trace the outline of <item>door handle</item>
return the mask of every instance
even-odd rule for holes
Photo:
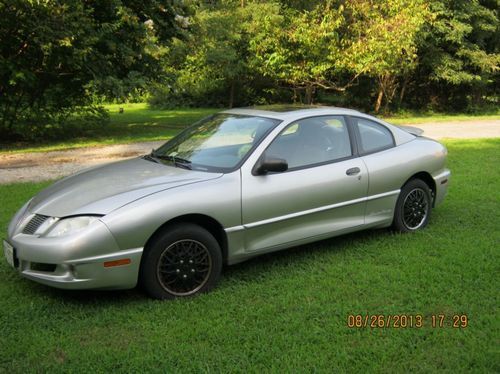
[[[356,174],[360,173],[360,168],[356,167],[352,168],[351,168],[347,170],[346,169],[346,174],[350,176],[354,175],[358,175]]]

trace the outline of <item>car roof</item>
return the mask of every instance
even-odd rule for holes
[[[259,106],[240,108],[236,108],[223,111],[223,113],[227,113],[245,115],[266,117],[283,120],[287,120],[297,118],[301,118],[309,116],[324,115],[358,115],[367,116],[360,112],[351,109],[327,106],[299,105],[264,105]]]
[[[409,131],[397,126],[388,123],[380,119],[356,110],[344,108],[327,106],[282,105],[268,105],[266,106],[260,106],[241,108],[236,108],[223,111],[222,113],[234,114],[263,117],[281,120],[282,121],[293,121],[308,117],[327,115],[347,115],[365,118],[382,124],[388,128],[393,134],[397,146],[414,139],[416,136]]]

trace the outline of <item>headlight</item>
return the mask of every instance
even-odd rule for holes
[[[75,233],[82,230],[90,225],[90,224],[99,219],[99,217],[93,216],[79,216],[77,217],[73,217],[62,219],[58,221],[53,225],[45,235],[47,237],[58,237]]]
[[[40,235],[46,232],[47,232],[48,229],[52,227],[54,223],[55,223],[60,219],[55,217],[50,217],[43,222],[34,233],[36,235]]]

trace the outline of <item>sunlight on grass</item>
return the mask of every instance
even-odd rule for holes
[[[433,210],[429,226],[423,231],[404,236],[385,230],[373,230],[340,237],[265,256],[225,269],[220,286],[214,292],[190,299],[165,302],[149,300],[139,290],[104,292],[76,292],[56,290],[22,279],[1,260],[0,267],[1,348],[0,372],[78,372],[112,371],[245,372],[498,372],[498,352],[495,342],[498,337],[498,266],[500,262],[498,222],[500,139],[445,141],[449,151],[448,165],[452,172],[450,191],[444,203]],[[425,323],[423,328],[347,328],[349,314],[374,314],[423,314]],[[50,183],[22,183],[0,186],[0,230],[4,236],[9,220],[21,204]],[[463,329],[451,328],[451,317],[455,315],[468,315],[469,326]],[[431,315],[446,314],[446,327],[431,328]]]
[[[110,124],[101,128],[92,135],[87,137],[68,140],[37,144],[21,143],[4,146],[0,153],[41,152],[95,146],[159,140],[166,140],[200,119],[221,110],[220,108],[182,108],[170,110],[152,109],[145,103],[133,103],[129,104],[112,104],[104,106],[110,111]],[[412,117],[410,112],[403,115],[384,118],[389,122],[396,124],[415,124],[429,122],[438,122],[453,121],[500,119],[500,115],[496,114],[476,115],[444,115],[438,114],[420,115]],[[119,108],[123,108],[124,112],[119,114]]]

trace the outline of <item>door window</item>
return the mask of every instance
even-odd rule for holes
[[[281,158],[286,160],[290,169],[302,168],[343,159],[350,157],[352,153],[349,135],[346,123],[342,116],[323,116],[304,119],[290,124],[270,145],[266,151],[266,156],[270,157]]]

